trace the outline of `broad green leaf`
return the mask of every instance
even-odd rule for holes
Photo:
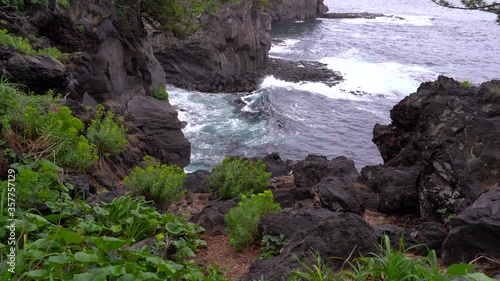
[[[106,216],[110,215],[110,212],[106,209],[98,206],[94,206],[94,208],[93,208],[96,213],[100,215]]]
[[[46,252],[34,249],[30,249],[25,251],[24,256],[30,258],[38,259],[45,255],[46,253]]]
[[[183,229],[180,225],[179,223],[168,222],[165,226],[166,230],[173,234],[177,234],[181,233]]]
[[[37,270],[32,270],[25,273],[24,275],[35,279],[43,279],[49,276],[50,272],[49,270],[41,269],[35,269]]]
[[[96,254],[92,253],[80,252],[78,252],[74,254],[74,258],[79,262],[84,263],[98,262],[99,261],[99,257]]]
[[[121,224],[117,224],[119,225],[114,225],[109,228],[112,232],[117,233],[122,231],[123,227]]]
[[[475,268],[475,265],[471,264],[453,264],[448,267],[447,267],[446,271],[448,274],[459,275],[464,275],[466,274]]]
[[[69,257],[64,253],[56,256],[50,256],[47,260],[47,262],[55,264],[67,264],[69,261]]]
[[[106,281],[106,276],[101,274],[97,275],[94,274],[90,272],[85,272],[87,273],[75,274],[73,277],[72,281]]]
[[[54,242],[51,240],[47,238],[42,238],[27,244],[27,248],[30,249],[42,249],[44,250],[50,247]]]
[[[132,274],[128,273],[126,274],[125,274],[117,279],[117,281],[130,281],[143,280],[139,278],[137,278],[139,277]]]
[[[102,226],[98,225],[93,222],[89,222],[85,221],[84,222],[80,222],[78,225],[78,227],[82,229],[86,232],[88,233],[100,231],[102,230]]]
[[[124,274],[126,274],[126,269],[124,265],[116,265],[114,266],[110,266],[103,268],[105,272],[109,275],[116,276],[120,276]]]
[[[497,279],[494,279],[489,277],[482,273],[473,273],[465,275],[466,278],[471,281],[497,281]]]
[[[49,221],[53,223],[57,223],[60,220],[68,217],[68,215],[58,214],[51,214],[44,217]]]
[[[104,236],[102,237],[96,237],[92,239],[96,246],[105,251],[117,250],[118,249],[126,245],[130,244],[130,240],[124,240],[113,237]]]
[[[84,239],[81,235],[75,232],[65,230],[61,230],[59,233],[59,234],[64,240],[67,245],[76,243],[80,243],[85,240]]]

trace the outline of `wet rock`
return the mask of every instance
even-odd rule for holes
[[[332,86],[337,85],[342,79],[342,75],[337,71],[332,70],[327,67],[327,65],[319,62],[311,61],[290,61],[281,59],[270,58],[266,67],[258,70],[257,75],[259,79],[266,77],[271,75],[278,79],[290,82],[298,83],[302,82],[321,82],[327,85]]]
[[[154,53],[163,66],[167,79],[170,83],[183,88],[207,92],[242,92],[254,90],[256,86],[253,79],[246,76],[267,64],[268,54],[270,47],[270,36],[268,32],[271,28],[271,17],[266,13],[262,12],[250,1],[244,1],[239,4],[225,7],[213,17],[203,13],[200,19],[204,22],[203,27],[190,37],[185,40],[180,40],[165,33],[154,33]]]
[[[49,56],[32,56],[22,55],[14,51],[2,46],[0,49],[0,66],[3,70],[3,74],[10,78],[11,82],[24,84],[32,91],[38,94],[43,94],[49,90],[63,90],[67,88],[70,80],[70,73],[62,63]]]
[[[407,167],[388,167],[379,165],[377,166],[367,166],[363,168],[361,172],[360,181],[364,183],[370,188],[379,194],[380,203],[379,207],[379,211],[385,213],[414,213],[418,212],[418,193],[417,182],[421,169],[417,167],[405,168]]]
[[[359,191],[353,187],[353,184],[351,180],[340,177],[325,177],[316,186],[319,198],[322,205],[332,211],[339,212],[350,212],[358,214],[362,214],[366,208]]]
[[[271,173],[272,177],[276,177],[283,176],[288,174],[290,169],[287,164],[280,157],[278,153],[273,153],[266,156],[262,159],[264,163],[265,165],[266,163],[266,171]]]
[[[337,19],[353,19],[357,18],[372,19],[379,17],[387,17],[386,15],[378,13],[370,13],[364,12],[362,13],[326,13],[321,16],[322,18]]]
[[[89,179],[86,174],[81,174],[79,175],[71,175],[67,178],[65,180],[66,183],[70,184],[74,187],[73,188],[69,193],[72,198],[79,198],[85,200],[92,194],[96,194],[96,189]]]
[[[183,189],[185,189],[190,193],[208,193],[210,192],[209,185],[207,180],[207,176],[211,173],[205,170],[197,170],[197,171],[187,174],[187,176],[184,180],[183,187]]]
[[[323,156],[310,155],[305,160],[297,162],[293,167],[293,174],[295,178],[295,183],[298,188],[311,188],[320,182],[322,178],[330,176],[337,177],[341,177],[351,181],[356,180],[359,174],[354,165],[354,162],[343,156],[335,158],[330,161]]]
[[[334,213],[326,209],[300,209],[296,210],[287,208],[277,212],[265,215],[264,215],[259,223],[259,229],[262,236],[267,235],[278,236],[282,234],[288,239],[292,238],[294,235],[300,231],[306,230],[317,225],[317,223],[335,215]]]
[[[191,221],[201,226],[205,229],[205,234],[209,236],[213,236],[222,235],[224,232],[225,224],[224,215],[228,213],[230,209],[235,207],[238,205],[236,200],[218,200],[209,202],[203,210],[198,214],[191,219]]]
[[[139,128],[144,134],[137,136],[144,142],[148,144],[148,154],[165,163],[172,163],[182,167],[189,165],[190,159],[190,144],[184,136],[181,130],[181,123],[177,117],[177,113],[168,102],[156,99],[149,96],[134,96],[127,104],[127,108],[129,112],[134,119],[135,126]]]
[[[500,94],[500,81],[496,80],[477,86],[464,87],[451,78],[440,76],[437,81],[423,83],[415,93],[406,97],[391,110],[392,123],[388,126],[376,126],[374,132],[374,140],[382,154],[386,166],[421,166],[422,170],[417,182],[419,201],[419,210],[422,217],[431,220],[442,219],[437,210],[445,210],[449,213],[460,213],[473,203],[481,192],[481,187],[500,181],[500,136]]]
[[[306,201],[314,199],[314,194],[310,191],[306,189],[290,188],[288,189],[277,189],[272,191],[274,196],[274,201],[280,204],[281,208],[298,208],[303,207],[307,205]]]
[[[377,250],[377,242],[374,229],[360,217],[352,213],[339,213],[331,212],[332,216],[330,216],[317,222],[316,225],[300,231],[293,235],[286,246],[282,250],[279,256],[264,260],[257,260],[251,265],[249,273],[243,276],[241,280],[248,280],[257,279],[264,276],[271,280],[281,280],[290,274],[293,270],[299,266],[293,255],[295,255],[303,260],[307,258],[311,259],[311,253],[316,250],[330,266],[340,266],[342,263],[342,259],[346,259],[352,254],[351,258],[357,257],[361,253],[366,254]],[[328,257],[337,257],[341,259],[332,259]]]
[[[470,262],[479,255],[484,255],[495,258],[500,258],[500,187],[494,187],[481,195],[471,206],[450,221],[451,229],[444,244],[443,257],[443,262],[447,265],[460,262]]]

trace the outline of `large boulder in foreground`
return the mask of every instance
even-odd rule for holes
[[[473,203],[481,192],[481,187],[500,182],[500,120],[500,80],[494,80],[477,86],[464,86],[450,78],[440,76],[437,81],[424,83],[418,88],[417,92],[406,97],[391,110],[392,123],[387,126],[379,125],[375,126],[373,140],[380,150],[386,166],[423,167],[417,182],[419,201],[419,208],[421,216],[426,219],[441,219],[438,211],[449,213],[460,213]]]
[[[324,261],[328,262],[330,266],[340,266],[343,262],[341,259],[353,258],[357,257],[361,253],[365,254],[376,251],[378,244],[374,229],[358,215],[351,213],[341,213],[331,212],[331,216],[328,216],[324,219],[317,221],[315,225],[298,232],[290,238],[288,243],[282,250],[279,256],[264,260],[257,260],[251,265],[249,273],[242,277],[242,280],[256,280],[264,276],[269,280],[286,280],[286,278],[295,269],[300,267],[294,255],[302,260],[308,259],[312,260],[312,252],[315,251],[321,255]],[[330,259],[330,257],[338,257],[339,259]]]
[[[500,258],[500,187],[493,187],[481,195],[472,205],[463,212],[450,221],[451,229],[444,244],[443,257],[443,263],[448,264],[463,262],[470,262],[480,255],[484,255],[495,258]]]
[[[295,178],[295,185],[299,188],[311,188],[320,182],[322,178],[331,177],[340,177],[345,179],[348,181],[352,181],[356,180],[360,173],[356,169],[353,161],[343,156],[338,157],[329,161],[326,157],[317,155],[308,155],[305,160],[297,162],[293,167],[292,171]]]

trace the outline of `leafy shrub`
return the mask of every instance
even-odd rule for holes
[[[283,246],[287,244],[288,242],[283,234],[278,235],[280,236],[268,235],[266,235],[262,238],[261,243],[261,253],[260,257],[265,259],[273,257],[279,255]]]
[[[107,156],[117,154],[123,151],[127,142],[126,135],[125,136],[126,130],[121,123],[121,118],[115,121],[114,114],[110,111],[104,112],[104,107],[100,104],[97,108],[95,115],[91,122],[91,124],[87,130],[87,137],[90,142],[94,144],[101,155]]]
[[[226,231],[230,239],[230,244],[237,249],[235,250],[242,251],[247,246],[253,242],[257,233],[258,224],[261,218],[265,214],[275,212],[280,210],[280,205],[274,202],[272,191],[267,190],[257,195],[253,194],[249,198],[243,195],[239,204],[236,208],[231,209],[229,213],[225,215],[225,219],[227,226]]]
[[[32,157],[36,160],[44,157],[55,159],[56,165],[84,170],[94,164],[97,159],[95,147],[81,134],[85,125],[78,119],[73,116],[70,108],[59,105],[59,99],[48,95],[26,95],[15,85],[2,78],[0,82],[0,121],[3,136],[21,153]]]
[[[155,162],[154,158],[147,156],[143,158],[146,163],[145,169],[136,166],[124,180],[125,186],[135,193],[152,199],[161,210],[176,201],[183,195],[185,191],[181,190],[183,184],[183,180],[186,176],[182,169],[174,165],[171,166]]]
[[[260,159],[256,162],[237,158],[225,158],[220,166],[215,167],[207,178],[210,186],[214,189],[217,189],[221,198],[226,199],[237,197],[243,195],[248,195],[264,191],[268,184],[271,174],[265,171],[266,166]]]
[[[57,49],[52,47],[50,48],[45,48],[37,51],[33,49],[29,41],[25,38],[10,35],[6,29],[0,29],[0,45],[13,48],[20,53],[28,55],[35,56],[48,55],[58,60],[63,61],[68,60],[68,54],[62,53]]]
[[[62,201],[50,201],[49,205],[55,213],[43,216],[25,210],[19,214],[19,219],[15,221],[17,232],[15,237],[23,237],[25,241],[19,240],[16,252],[17,263],[15,273],[4,270],[8,263],[2,262],[0,276],[2,280],[162,280],[219,280],[205,278],[204,269],[198,267],[186,259],[194,256],[196,250],[206,243],[200,239],[202,228],[172,214],[161,214],[147,204],[143,198],[133,198],[126,196],[114,200],[112,203],[98,204],[91,206],[84,202],[76,202],[68,198]],[[167,258],[156,256],[148,245],[138,249],[131,246],[145,237],[163,236],[169,245],[175,245],[176,252]],[[9,248],[0,243],[1,254],[8,254]],[[6,241],[5,232],[0,241]]]
[[[168,93],[164,87],[156,87],[150,92],[150,96],[155,97],[156,99],[168,101],[169,95],[168,97]]]
[[[38,204],[50,201],[56,201],[61,199],[61,193],[66,193],[72,188],[63,184],[63,183],[59,176],[62,169],[46,159],[43,158],[36,162],[29,159],[26,159],[23,164],[19,163],[16,163],[11,166],[17,172],[15,180],[16,196],[16,202],[18,206],[24,209],[29,209],[36,206]],[[4,181],[5,186],[8,185]]]
[[[470,81],[466,80],[465,80],[461,82],[460,81],[460,86],[465,87],[463,88],[468,88],[472,86],[472,83]]]

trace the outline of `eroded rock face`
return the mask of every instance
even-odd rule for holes
[[[289,22],[301,21],[314,20],[318,17],[322,16],[328,11],[328,7],[324,5],[323,0],[271,0],[271,7],[267,9],[268,13],[271,15],[273,22],[278,22],[282,23]]]
[[[495,258],[500,258],[500,187],[494,187],[480,196],[471,206],[450,221],[451,229],[443,247],[443,262],[448,265],[454,263],[465,262],[469,262],[476,258],[478,254],[484,255]]]
[[[386,166],[419,166],[423,168],[417,182],[420,214],[424,219],[439,219],[438,210],[445,210],[449,213],[459,213],[472,204],[481,192],[481,186],[499,182],[500,178],[500,110],[500,80],[484,83],[478,87],[462,87],[459,82],[441,75],[436,82],[422,83],[417,92],[405,98],[391,110],[392,123],[388,126],[376,125],[374,131],[374,141],[380,150]]]
[[[41,38],[34,42],[39,47],[56,46],[63,51],[72,53],[68,61],[64,65],[58,61],[46,56],[37,57],[25,56],[3,48],[0,52],[0,63],[6,74],[17,82],[25,84],[33,91],[42,93],[49,89],[53,89],[70,99],[93,106],[99,103],[118,103],[117,108],[124,109],[122,116],[129,115],[134,119],[135,129],[139,128],[134,137],[143,142],[135,148],[142,150],[142,154],[148,154],[166,163],[179,165],[183,167],[190,163],[190,144],[184,137],[176,112],[168,102],[154,100],[146,95],[155,87],[165,87],[165,74],[162,67],[154,55],[150,41],[145,32],[137,36],[129,36],[117,29],[118,15],[113,1],[96,1],[85,0],[73,2],[68,9],[60,10],[52,6],[32,12],[29,19],[21,13],[15,15],[24,25],[12,31],[25,37],[29,34]]]
[[[250,1],[243,1],[242,4],[224,7],[217,15],[204,18],[207,24],[186,40],[180,40],[165,33],[156,33],[154,37],[154,53],[161,63],[165,71],[168,83],[184,88],[208,92],[227,92],[252,91],[255,87],[253,82],[245,79],[246,75],[267,64],[268,54],[270,47],[270,37],[268,32],[271,28],[271,17],[267,14],[262,12]]]

